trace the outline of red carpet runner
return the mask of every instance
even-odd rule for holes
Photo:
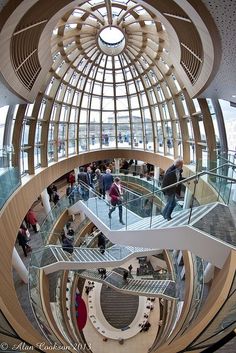
[[[78,329],[81,330],[85,327],[87,319],[87,312],[86,305],[84,301],[79,294],[76,294],[76,313]]]

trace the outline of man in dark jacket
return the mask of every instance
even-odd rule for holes
[[[83,167],[80,167],[79,172],[77,179],[79,185],[82,198],[86,201],[88,200],[89,196],[89,182],[87,173],[85,172]]]
[[[114,212],[116,208],[116,206],[118,206],[119,212],[119,220],[122,225],[126,224],[123,222],[122,215],[122,207],[123,195],[123,191],[121,185],[121,181],[119,177],[114,178],[114,182],[111,187],[110,190],[109,194],[111,198],[111,204],[112,206],[108,214],[110,219],[111,219],[111,215],[113,211]]]
[[[109,192],[113,182],[113,177],[111,173],[111,171],[108,167],[106,170],[106,173],[103,177],[103,188],[104,190],[108,201],[110,201],[110,199]]]
[[[174,184],[183,179],[182,174],[183,160],[180,158],[178,158],[171,167],[169,167],[165,174],[163,179],[162,188],[164,188],[170,185]],[[166,198],[166,205],[163,210],[162,213],[163,217],[168,220],[168,221],[172,219],[171,216],[172,212],[174,209],[176,205],[176,194],[180,195],[181,184],[177,186],[174,186],[165,190],[164,194]]]

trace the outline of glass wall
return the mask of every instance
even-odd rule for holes
[[[219,100],[220,105],[223,113],[226,131],[227,136],[228,146],[229,150],[236,151],[236,108],[231,106],[230,107],[230,102],[223,100]]]

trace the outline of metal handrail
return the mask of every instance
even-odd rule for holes
[[[203,171],[193,175],[189,177],[179,181],[173,184],[167,186],[158,190],[159,191],[151,192],[149,193],[141,196],[136,199],[135,199],[131,201],[135,201],[140,199],[143,197],[147,198],[155,194],[163,192],[167,190],[176,186],[181,185],[185,183],[200,177],[200,176],[207,175],[212,175],[226,179],[236,182],[236,179],[231,178],[226,176],[224,176],[217,174],[212,173],[212,171],[214,171],[225,166],[229,166],[227,162],[219,167],[214,168],[209,171]]]
[[[228,180],[232,182],[235,182],[236,184],[236,179],[234,178],[229,177],[227,176],[221,175],[214,173],[213,173],[209,171],[208,173],[207,171],[207,174],[215,177],[219,177],[223,179]]]
[[[172,188],[183,184],[188,183],[193,180],[197,180],[198,181],[201,176],[206,175],[210,175],[214,177],[219,177],[223,179],[228,180],[232,183],[232,182],[236,183],[236,179],[226,176],[215,173],[214,172],[223,167],[230,166],[228,165],[230,164],[226,163],[218,167],[213,168],[209,171],[203,171],[186,178],[175,183],[167,186],[157,191],[153,191],[147,194],[139,196],[140,197],[135,198],[131,201],[126,200],[128,201],[123,202],[123,206],[124,206],[128,209],[129,205],[134,202],[144,199],[152,198],[152,209],[153,207],[153,197],[157,196],[159,194],[163,193],[167,190]],[[81,181],[80,180],[80,184],[84,186],[88,191],[90,190],[92,191],[94,195],[100,197],[100,193],[99,195],[95,190],[91,190],[91,189],[90,186],[85,183]],[[196,190],[196,184],[195,182],[194,191],[192,196],[192,200],[190,208],[190,215],[189,220],[190,222],[193,205],[193,202]],[[110,202],[106,201],[108,200],[103,200],[104,202],[110,206]],[[127,217],[127,210],[126,211],[126,219]],[[152,221],[150,219],[150,226]],[[127,218],[126,220],[126,225],[127,223]]]
[[[220,155],[216,157],[218,158],[216,159],[221,159],[228,163],[229,165],[230,163],[230,167],[233,167],[233,165],[236,169],[236,167],[235,163],[232,162],[226,158]],[[223,166],[219,166],[219,168],[221,167]]]

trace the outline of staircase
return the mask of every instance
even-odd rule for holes
[[[149,217],[144,219],[133,224],[129,226],[128,225],[128,230],[141,230],[141,229],[145,230],[150,228],[150,223],[152,228],[158,229],[163,228],[168,228],[181,226],[186,225],[188,225],[189,216],[190,212],[190,208],[185,210],[175,212],[174,211],[172,215],[173,219],[169,221],[165,220],[162,215],[154,216],[151,221]],[[211,204],[203,205],[195,208],[194,207],[189,225],[192,225],[197,221],[203,217],[203,215],[207,215],[213,209],[217,206],[216,205],[215,203]],[[124,230],[127,228],[123,228],[120,230]]]
[[[126,223],[125,227],[117,223],[112,223],[108,217],[108,207],[100,198],[90,198],[89,202],[79,201],[77,204],[78,209],[86,214],[89,219],[109,238],[112,243],[123,245],[133,245],[131,246],[165,249],[189,250],[196,255],[218,267],[222,268],[231,250],[235,249],[236,241],[236,234],[234,229],[232,216],[227,206],[218,202],[195,207],[192,210],[191,219],[189,223],[190,209],[183,210],[173,213],[173,219],[170,221],[165,220],[161,215],[151,217],[142,218],[127,210],[123,205],[123,214],[127,216],[124,220]],[[112,215],[113,219],[118,217],[118,209]],[[95,208],[99,203],[99,209]]]
[[[41,260],[39,260],[39,256],[37,257],[37,261],[31,264],[35,267],[42,268],[47,275],[56,271],[63,270],[75,270],[87,268],[112,267],[118,266],[127,261],[131,258],[140,256],[144,256],[156,254],[159,251],[156,249],[152,249],[128,246],[123,246],[115,245],[111,247],[106,249],[103,254],[99,249],[91,248],[75,247],[74,249],[73,256],[63,250],[61,246],[53,245],[49,245],[41,250]]]
[[[147,296],[158,297],[170,300],[176,300],[178,299],[175,282],[171,280],[155,280],[151,278],[147,279],[143,276],[137,277],[140,279],[134,278],[127,278],[127,280],[124,280],[122,274],[118,273],[115,271],[106,271],[107,277],[104,279],[102,279],[100,274],[96,271],[92,270],[82,270],[78,272],[79,276],[90,280],[100,282],[109,286],[110,287],[125,293],[134,295]]]

